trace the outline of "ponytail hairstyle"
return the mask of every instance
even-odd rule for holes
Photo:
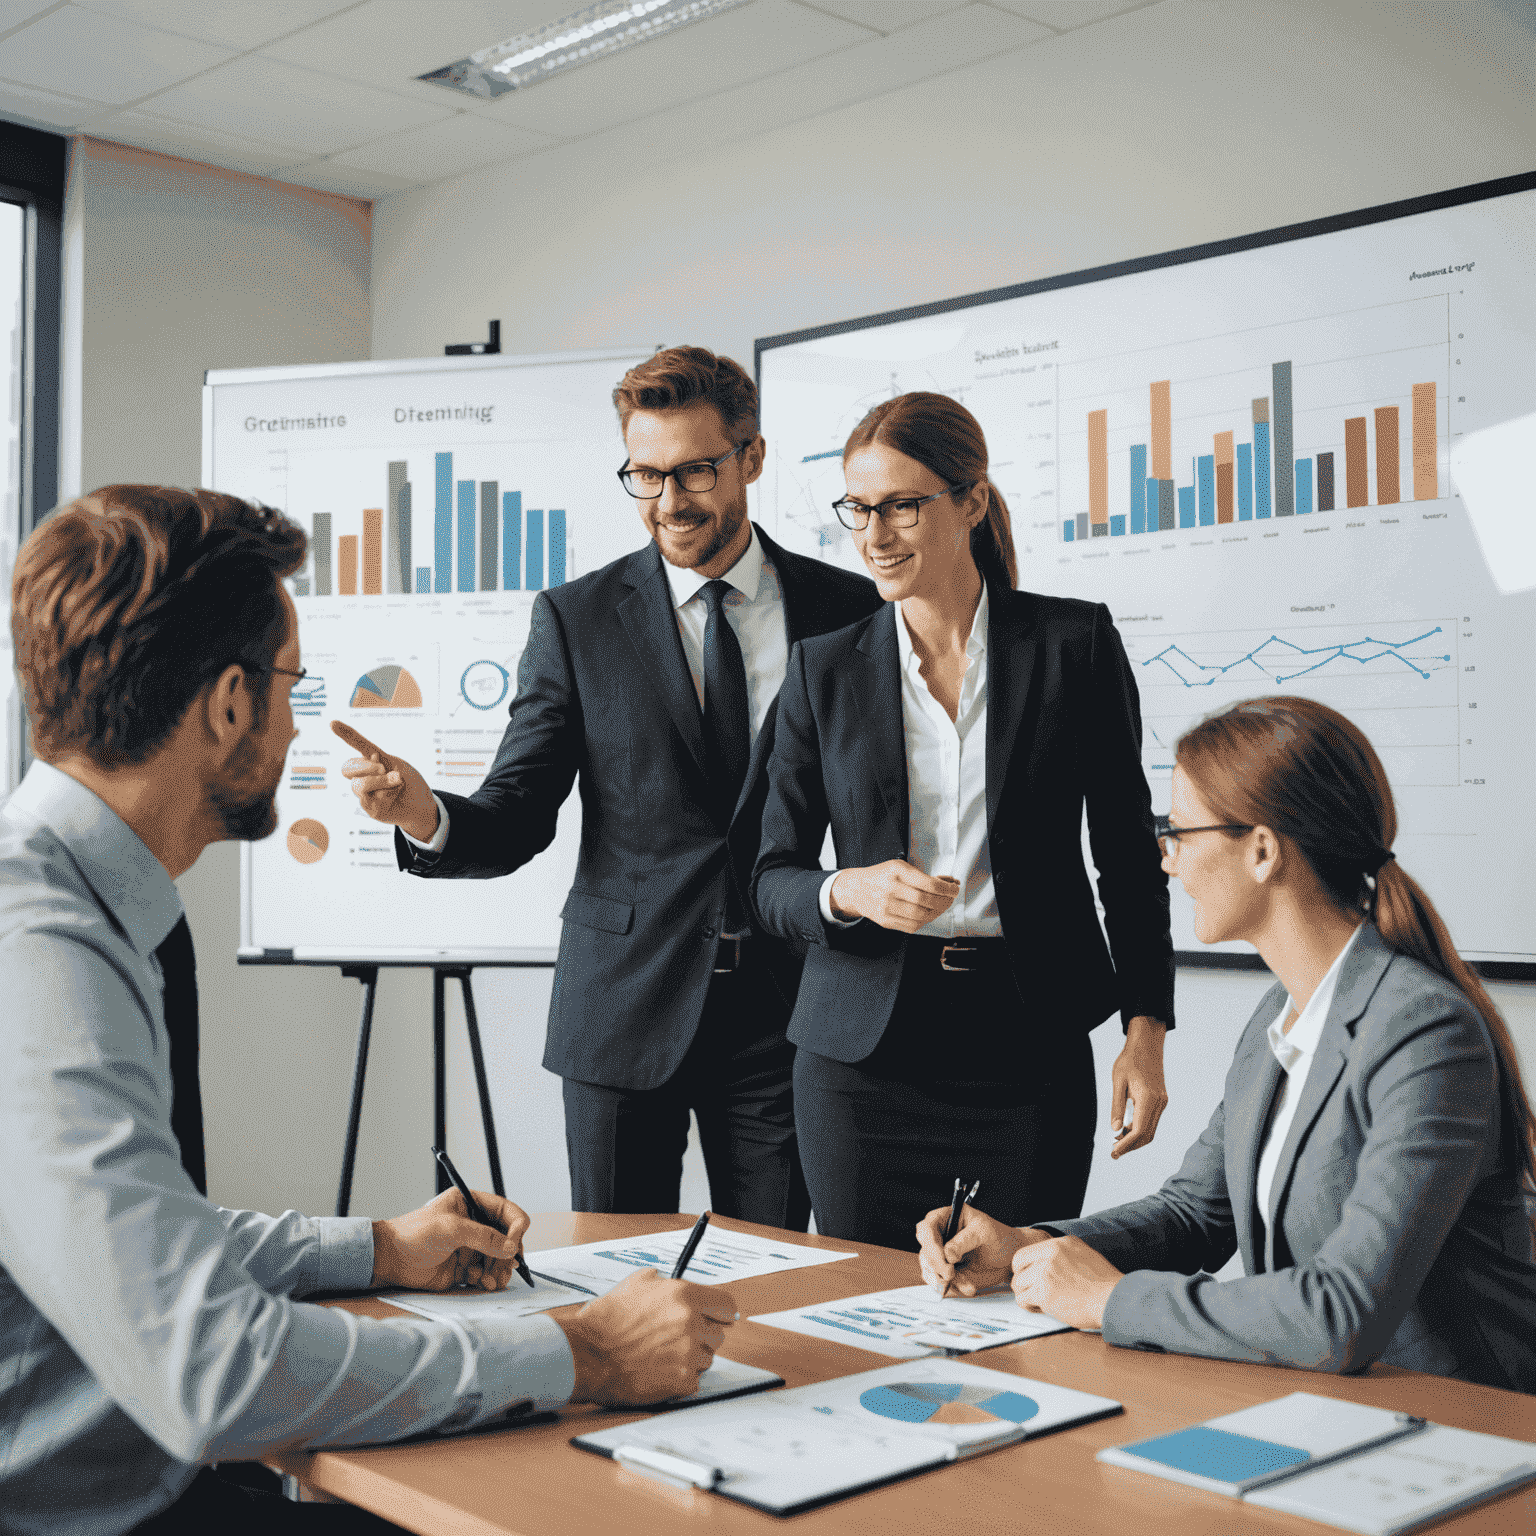
[[[843,449],[844,461],[853,452],[874,443],[883,443],[921,464],[958,491],[985,481],[989,498],[985,516],[970,533],[972,557],[984,578],[1011,588],[1017,587],[1018,573],[1009,514],[1002,495],[988,477],[988,453],[981,425],[965,407],[949,396],[933,392],[908,392],[873,407],[853,430]]]
[[[1181,737],[1174,756],[1216,821],[1243,826],[1265,825],[1291,841],[1339,908],[1366,915],[1394,951],[1419,961],[1457,987],[1480,1013],[1492,1038],[1503,1088],[1504,1128],[1517,1167],[1536,1183],[1536,1127],[1508,1027],[1479,978],[1456,952],[1446,925],[1421,887],[1396,860],[1392,848],[1398,821],[1389,783],[1378,756],[1363,733],[1339,712],[1307,698],[1277,696],[1241,702],[1201,722]]]

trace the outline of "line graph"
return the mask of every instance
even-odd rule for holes
[[[1460,782],[1459,631],[1454,617],[1427,617],[1337,624],[1321,623],[1246,629],[1217,629],[1125,635],[1126,645],[1141,696],[1144,737],[1143,767],[1155,779],[1171,772],[1177,739],[1200,719],[1248,697],[1295,692],[1329,704],[1355,721],[1374,744],[1394,785],[1453,786]]]

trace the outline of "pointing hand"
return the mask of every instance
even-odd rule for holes
[[[350,726],[334,720],[330,724],[332,732],[362,755],[344,760],[341,770],[367,815],[381,822],[396,825],[419,842],[429,842],[436,832],[439,820],[436,802],[423,776],[405,760],[386,753]]]

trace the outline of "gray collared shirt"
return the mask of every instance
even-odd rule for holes
[[[225,1211],[200,1196],[182,1169],[170,1119],[172,1087],[156,950],[182,915],[180,899],[165,869],[132,830],[89,790],[55,768],[37,763],[0,811],[0,1121],[5,1159],[0,1184],[0,1531],[95,1536],[123,1532],[177,1498],[201,1462],[253,1457],[283,1444],[354,1444],[482,1423],[524,1401],[546,1408],[568,1400],[575,1375],[564,1333],[547,1317],[463,1327],[404,1316],[383,1322],[291,1299],[312,1291],[367,1288],[374,1263],[370,1221]]]

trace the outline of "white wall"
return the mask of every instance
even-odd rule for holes
[[[751,364],[753,338],[1199,243],[1531,169],[1536,149],[1536,36],[1528,7],[1478,4],[1188,3],[1172,0],[838,112],[777,128],[707,100],[566,148],[383,201],[374,207],[373,356],[426,355],[500,317],[506,350],[524,352],[625,342],[700,342]],[[1110,1164],[1102,1145],[1089,1208],[1141,1193],[1173,1167],[1214,1106],[1232,1043],[1269,977],[1188,971],[1179,980],[1180,1027],[1167,1048],[1173,1101],[1155,1147]],[[496,1052],[516,1073],[498,1086],[504,1140],[533,1150],[513,1187],[535,1207],[562,1203],[557,1086],[537,1069],[548,978],[499,974],[476,984]],[[1536,1082],[1536,987],[1496,988]],[[474,1103],[467,1074],[458,1073],[450,1100],[456,1146],[471,1146]],[[1102,1085],[1119,1039],[1112,1024],[1095,1035]]]

